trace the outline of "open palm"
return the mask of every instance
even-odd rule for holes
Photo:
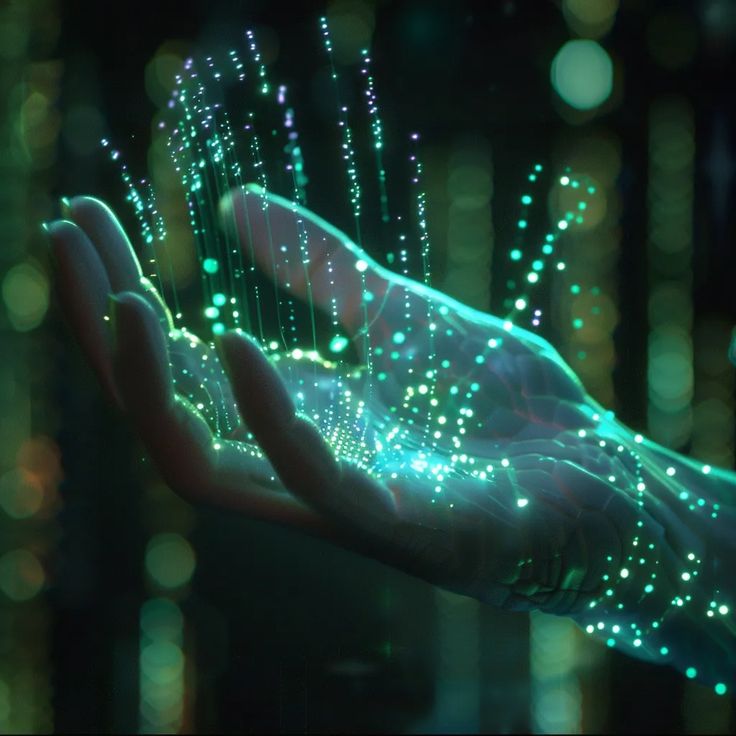
[[[354,343],[362,366],[326,362],[306,349],[268,355],[252,337],[235,330],[218,338],[216,348],[175,327],[162,300],[142,274],[132,248],[114,215],[100,201],[80,196],[68,204],[67,220],[51,224],[50,233],[57,264],[59,295],[69,323],[107,392],[129,416],[168,483],[184,495],[306,530],[450,589],[502,607],[572,614],[583,626],[590,621],[649,621],[621,634],[621,642],[641,657],[660,658],[668,619],[678,626],[698,624],[688,611],[668,612],[682,585],[681,571],[689,553],[710,564],[703,523],[694,532],[675,507],[679,481],[664,473],[664,457],[658,448],[635,443],[634,434],[611,418],[592,400],[553,348],[540,337],[464,306],[442,294],[383,269],[340,232],[310,212],[273,195],[246,189],[231,192],[220,205],[223,222],[236,231],[242,251],[282,288],[332,315]],[[648,548],[647,565],[628,575],[631,539]],[[690,646],[666,658],[684,669],[693,654]],[[657,569],[657,595],[643,595],[650,569]],[[707,597],[714,582],[704,565],[698,583]],[[695,475],[694,465],[681,460],[682,476]],[[718,636],[702,651],[724,649]],[[608,638],[611,629],[598,626],[594,633]],[[734,482],[721,473],[722,485]]]

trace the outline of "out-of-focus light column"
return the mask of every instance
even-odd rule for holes
[[[150,596],[140,609],[139,670],[139,729],[141,733],[165,733],[190,732],[194,729],[193,712],[195,699],[193,659],[191,655],[191,637],[181,604],[189,594],[191,580],[196,566],[196,555],[187,537],[194,524],[194,513],[187,503],[172,492],[152,471],[148,473],[141,518],[150,535],[146,547],[144,559],[146,585]],[[148,155],[148,168],[151,182],[156,192],[156,205],[166,224],[166,243],[156,241],[150,245],[149,257],[144,259],[144,270],[154,277],[154,256],[163,266],[153,279],[161,278],[162,286],[173,290],[185,287],[194,276],[194,247],[179,179],[174,170],[166,145],[166,132],[159,125],[160,117],[155,117],[152,129],[152,140]],[[182,59],[173,45],[163,43],[146,67],[146,88],[151,100],[161,108],[165,107],[177,73],[181,71]]]
[[[691,455],[704,463],[727,468],[734,468],[734,390],[736,386],[736,376],[734,367],[727,357],[732,327],[726,320],[715,315],[706,315],[696,320],[694,331],[694,390]],[[682,707],[684,733],[728,733],[733,699],[716,696],[712,688],[693,682],[687,682]]]
[[[648,423],[650,438],[672,449],[681,449],[689,440],[692,432],[693,366],[692,323],[692,232],[694,169],[694,126],[692,109],[688,100],[679,96],[660,97],[651,104],[649,115],[648,244],[650,292],[648,310],[650,332],[648,340]]]
[[[29,49],[40,55],[53,46],[58,19],[53,1],[43,0],[33,3],[13,0],[0,4],[0,241],[0,340],[2,359],[0,363],[0,733],[44,733],[53,730],[53,719],[48,645],[49,635],[49,613],[43,594],[47,582],[46,563],[52,551],[53,518],[58,502],[58,484],[61,478],[59,450],[49,437],[56,429],[53,416],[45,410],[43,390],[48,362],[44,361],[47,336],[35,329],[41,324],[48,305],[48,285],[40,234],[35,223],[47,215],[43,194],[54,172],[59,117],[54,104],[58,92],[59,64],[52,61],[34,61]]]
[[[493,188],[491,154],[488,142],[481,138],[472,138],[455,144],[449,153],[445,178],[439,175],[427,180],[430,190],[445,186],[445,191],[437,191],[433,200],[446,202],[446,230],[434,241],[446,244],[444,275],[441,288],[461,301],[477,309],[488,310],[490,305],[491,260],[493,245],[491,202]],[[432,715],[421,726],[426,729],[477,732],[481,729],[480,606],[476,601],[437,589],[435,593],[437,636],[436,700]]]

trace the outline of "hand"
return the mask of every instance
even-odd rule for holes
[[[220,203],[223,220],[238,233],[243,252],[286,290],[334,316],[353,341],[363,367],[325,362],[304,351],[267,355],[252,337],[233,331],[219,338],[216,350],[175,326],[160,297],[146,280],[120,225],[103,203],[90,198],[74,198],[63,221],[50,226],[62,305],[72,328],[107,392],[126,411],[168,483],[185,495],[315,533],[445,587],[502,607],[569,614],[594,633],[643,657],[687,668],[697,661],[700,675],[713,682],[724,673],[724,651],[732,656],[733,644],[702,609],[725,589],[716,570],[732,547],[712,548],[713,522],[698,508],[691,514],[680,495],[697,483],[710,511],[718,499],[731,520],[733,475],[718,471],[706,477],[697,465],[637,438],[592,400],[555,350],[536,335],[464,306],[442,294],[383,269],[341,233],[311,213],[274,195],[239,189]],[[693,633],[713,623],[702,642]]]

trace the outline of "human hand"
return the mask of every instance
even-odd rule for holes
[[[174,325],[160,297],[146,280],[118,222],[104,204],[86,197],[72,200],[67,215],[72,222],[56,222],[49,228],[58,266],[60,299],[70,324],[106,390],[128,414],[166,480],[184,495],[311,531],[453,590],[499,606],[572,615],[591,632],[649,659],[672,662],[684,670],[697,658],[701,675],[713,680],[711,661],[727,649],[720,634],[694,648],[679,631],[700,625],[702,610],[672,601],[713,598],[715,554],[709,546],[710,520],[681,512],[679,484],[706,483],[709,509],[734,479],[720,471],[707,479],[696,466],[636,437],[593,401],[553,348],[536,335],[464,306],[442,294],[383,269],[325,221],[279,197],[252,191],[233,191],[221,204],[223,218],[238,234],[243,251],[286,290],[336,317],[355,345],[363,367],[350,367],[320,360],[304,351],[267,355],[252,338],[234,331],[219,338],[218,351]],[[645,564],[634,560],[632,545],[646,550]],[[681,572],[692,567],[693,575],[685,582]],[[108,314],[108,293],[117,295]],[[677,465],[678,478],[665,469]]]

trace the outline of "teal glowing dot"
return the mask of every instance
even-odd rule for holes
[[[399,331],[397,331],[393,336],[393,342],[396,344],[402,344],[405,342],[406,338],[403,332]]]
[[[213,303],[216,307],[220,307],[226,304],[226,296],[221,293],[214,294],[212,299]]]
[[[669,651],[668,647],[664,646],[663,645],[660,649],[660,653],[662,656],[666,656],[669,652]]]
[[[526,229],[528,225],[527,221],[522,219],[518,221],[517,225],[519,229]]]
[[[616,642],[615,639],[611,638],[608,638],[606,642],[607,646],[610,647],[614,647]]]
[[[515,301],[514,305],[517,310],[524,310],[527,306],[527,302],[524,298],[519,298]]]
[[[213,333],[217,335],[223,334],[225,331],[225,326],[222,322],[217,322],[213,324],[212,329]]]
[[[542,247],[542,251],[545,255],[549,255],[553,253],[554,249],[552,245],[546,244]]]
[[[578,203],[578,209],[582,211],[584,211],[587,207],[587,203],[582,201]]]
[[[654,588],[655,587],[651,584],[647,584],[644,589],[645,593],[649,593],[653,592]]]
[[[444,359],[441,363],[441,367],[446,369],[450,367],[450,361],[446,359]]]
[[[692,679],[694,679],[697,675],[697,669],[694,667],[688,667],[685,672],[687,678]]]
[[[365,260],[361,259],[360,259],[356,261],[355,265],[356,271],[357,269],[360,273],[365,272],[368,268],[368,264]]]
[[[209,319],[216,319],[219,315],[219,309],[213,306],[205,308],[205,316]]]
[[[485,357],[482,355],[477,355],[475,358],[475,362],[478,364],[483,364],[485,361]]]
[[[602,104],[611,94],[613,87],[613,64],[609,55],[599,44],[591,40],[573,40],[564,44],[553,59],[550,77],[553,88],[566,103],[579,110],[589,110]]]
[[[527,205],[531,204],[532,202],[532,197],[529,195],[522,195],[521,200],[522,204]]]
[[[343,336],[340,335],[333,337],[329,345],[330,350],[335,353],[339,353],[343,351],[348,345],[348,339]]]
[[[400,356],[400,353],[397,351],[392,351],[390,355],[391,359],[394,360],[398,360]]]
[[[584,326],[584,321],[580,318],[575,318],[572,323],[575,330],[580,329]]]
[[[471,383],[470,387],[473,392],[477,392],[479,390],[480,386],[480,384],[476,382],[472,382],[474,383]]]
[[[539,271],[543,270],[544,264],[545,263],[541,260],[537,259],[538,260],[533,261],[532,266],[533,270],[538,271]]]
[[[378,381],[385,381],[387,377],[387,374],[384,372],[379,372],[377,376]]]
[[[373,301],[375,297],[374,296],[372,292],[366,290],[363,294],[363,301],[369,303]]]
[[[510,251],[510,257],[512,261],[517,261],[521,260],[522,254],[521,250],[519,249],[514,249]]]
[[[581,287],[577,284],[572,284],[570,288],[570,292],[575,295],[580,294],[581,290]]]
[[[539,280],[539,276],[537,273],[533,272],[529,272],[527,275],[527,279],[529,283],[537,283]]]
[[[722,695],[726,694],[727,690],[727,686],[723,683],[717,683],[714,688],[716,694],[718,695]]]
[[[206,258],[203,262],[203,268],[206,273],[210,274],[214,274],[218,272],[219,268],[219,263],[216,259],[212,258]]]

